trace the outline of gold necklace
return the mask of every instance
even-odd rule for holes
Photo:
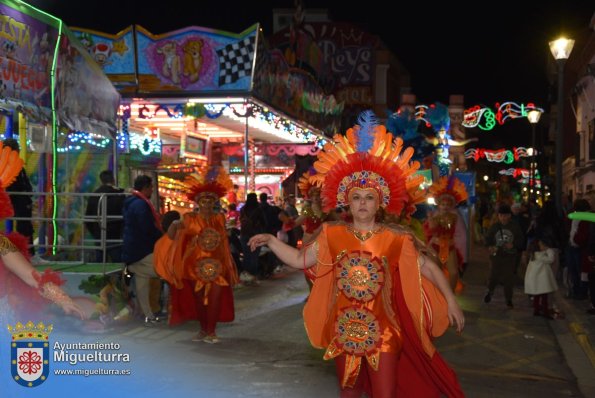
[[[382,226],[379,227],[375,230],[371,230],[364,233],[361,232],[354,229],[352,225],[347,225],[347,229],[359,240],[363,242],[367,240],[373,236],[373,235],[378,233],[382,230]]]

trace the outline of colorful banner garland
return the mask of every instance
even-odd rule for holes
[[[476,162],[484,158],[490,162],[502,162],[509,164],[523,157],[531,157],[535,154],[537,154],[536,150],[531,151],[531,148],[519,147],[515,147],[512,151],[507,149],[493,150],[478,148],[471,148],[465,151],[464,155],[466,159],[474,159]],[[533,152],[530,156],[529,152]]]

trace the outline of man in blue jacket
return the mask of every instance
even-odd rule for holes
[[[145,324],[149,325],[160,321],[152,312],[149,297],[150,279],[157,276],[154,269],[153,256],[153,250],[155,243],[162,235],[159,216],[150,200],[153,190],[153,183],[151,177],[144,175],[140,175],[135,179],[132,195],[125,200],[123,207],[124,226],[122,259],[127,265],[129,270],[135,274],[135,287],[137,300],[145,317]]]

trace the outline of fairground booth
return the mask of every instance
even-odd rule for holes
[[[0,0],[0,18],[2,22],[0,40],[0,139],[13,138],[18,141],[22,158],[34,192],[26,194],[33,197],[33,209],[32,220],[37,244],[43,252],[45,244],[53,254],[56,250],[55,245],[60,239],[65,246],[81,246],[82,218],[81,181],[85,180],[91,159],[89,151],[83,155],[77,150],[85,141],[106,145],[116,137],[117,117],[120,95],[103,72],[76,37],[59,19],[20,1]],[[14,218],[3,227],[10,231],[13,227]],[[102,156],[102,167],[107,167],[108,157]]]
[[[283,195],[281,183],[295,171],[296,157],[316,154],[324,141],[324,131],[333,132],[337,126],[338,103],[324,96],[315,79],[303,72],[289,66],[278,52],[268,51],[258,25],[258,23],[237,34],[198,27],[191,27],[162,34],[154,34],[137,25],[131,26],[114,35],[82,29],[73,29],[123,97],[119,110],[118,164],[121,176],[130,181],[139,173],[152,174],[159,179],[160,208],[183,210],[195,206],[186,199],[180,183],[186,175],[207,164],[220,164],[227,168],[237,188],[237,196],[242,201],[246,192],[254,191],[265,192],[274,197]]]

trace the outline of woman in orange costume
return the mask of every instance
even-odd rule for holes
[[[26,237],[14,232],[7,235],[0,234],[0,300],[6,299],[15,316],[35,316],[46,308],[48,301],[60,306],[65,313],[75,315],[83,319],[87,318],[85,312],[59,287],[64,283],[59,274],[48,269],[42,273],[35,270],[29,261],[28,241]],[[4,188],[12,182],[23,166],[23,160],[19,157],[18,152],[0,143],[0,220],[14,215],[12,204]]]
[[[453,176],[448,177],[442,177],[430,187],[430,193],[434,198],[437,205],[437,211],[429,217],[424,226],[428,242],[438,254],[441,265],[446,274],[452,289],[458,292],[462,290],[463,286],[459,279],[459,272],[466,261],[466,227],[462,218],[458,213],[455,206],[460,203],[467,200],[468,195],[463,183]]]
[[[170,268],[167,280],[172,285],[170,325],[174,325],[187,320],[198,319],[202,328],[192,340],[211,344],[220,342],[215,330],[217,322],[231,322],[234,318],[234,307],[232,287],[239,281],[235,265],[232,259],[225,226],[225,218],[223,214],[215,212],[216,203],[232,187],[231,180],[220,166],[214,166],[200,176],[192,175],[185,180],[189,190],[187,196],[198,204],[198,212],[185,213],[182,220],[174,221],[168,229],[168,234],[174,241],[169,251],[167,264]]]
[[[267,244],[283,262],[296,268],[315,268],[316,279],[304,311],[304,320],[308,336],[313,346],[325,349],[324,359],[335,359],[342,397],[360,397],[364,392],[373,398],[394,397],[460,397],[464,396],[455,374],[436,351],[431,341],[433,337],[441,335],[450,323],[461,333],[464,326],[464,316],[444,275],[418,241],[405,228],[382,223],[384,213],[405,216],[415,210],[415,204],[423,200],[424,192],[418,189],[422,178],[413,175],[420,164],[409,164],[413,151],[411,147],[401,153],[402,139],[395,139],[382,127],[377,125],[372,113],[365,113],[345,136],[335,135],[333,143],[327,144],[314,165],[318,173],[313,179],[323,182],[322,195],[324,211],[349,206],[352,222],[324,223],[318,237],[300,251],[286,245],[271,235],[257,235],[250,240],[252,248]]]

